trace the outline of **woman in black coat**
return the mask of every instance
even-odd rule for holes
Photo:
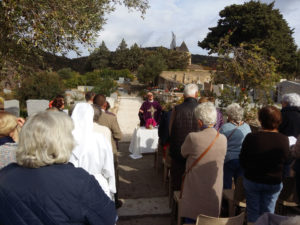
[[[281,122],[281,113],[275,106],[266,106],[259,110],[258,116],[262,127],[261,132],[253,133],[249,133],[243,141],[242,147],[239,159],[240,159],[240,163],[244,171],[244,177],[243,181],[246,194],[247,214],[248,222],[255,223],[256,221],[263,213],[268,212],[274,213],[276,202],[282,188],[282,180],[284,168],[284,163],[286,162],[289,152],[289,142],[288,137],[278,132],[278,127]]]

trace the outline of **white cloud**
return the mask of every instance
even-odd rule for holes
[[[180,45],[182,41],[185,41],[190,51],[195,54],[208,54],[206,51],[197,46],[197,42],[203,40],[207,35],[209,27],[216,26],[219,18],[219,12],[226,6],[233,4],[243,4],[244,0],[180,0],[149,0],[150,6],[145,16],[145,19],[142,19],[140,13],[133,11],[129,12],[124,6],[118,6],[115,12],[107,16],[107,23],[102,31],[100,31],[96,47],[104,40],[107,46],[111,50],[115,50],[124,37],[129,47],[135,43],[144,47],[155,46],[162,46],[169,47],[171,40],[171,32],[173,31],[177,37],[177,45]],[[279,8],[281,12],[291,28],[294,28],[294,36],[296,44],[300,46],[300,12],[300,0],[277,0],[275,3],[275,8]],[[261,0],[261,2],[269,3],[274,0]],[[88,55],[88,51],[84,49],[83,55]],[[68,56],[74,57],[73,53]]]

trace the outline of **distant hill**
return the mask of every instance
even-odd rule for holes
[[[69,68],[82,74],[88,71],[89,71],[88,58],[88,56],[71,59],[63,56],[59,56],[48,53],[45,53],[44,56],[45,63],[55,71],[57,71],[63,68]]]
[[[91,66],[89,65],[88,56],[71,59],[63,56],[58,56],[48,53],[44,53],[45,64],[50,67],[55,71],[56,71],[63,68],[69,68],[82,74],[86,72],[91,71]],[[192,55],[192,64],[197,64],[202,66],[205,68],[215,69],[217,64],[218,57],[193,54]],[[142,49],[154,51],[162,47],[147,47]]]

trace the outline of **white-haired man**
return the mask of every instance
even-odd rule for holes
[[[279,127],[279,132],[287,136],[294,136],[296,139],[300,133],[300,97],[298,94],[294,93],[290,93],[282,96],[282,108],[281,112],[282,116],[282,122]]]
[[[299,139],[300,137],[300,95],[299,95],[295,93],[290,93],[282,96],[282,108],[281,112],[282,116],[282,122],[279,127],[279,132],[287,136],[294,136],[294,137]],[[295,163],[293,165],[293,169],[295,172],[296,182],[297,192],[300,197],[300,157],[297,155],[292,154],[296,159]],[[289,161],[285,166],[285,175],[288,176],[290,172],[291,161]],[[298,146],[299,148],[299,143]]]
[[[174,107],[172,113],[170,121],[170,155],[172,159],[171,167],[170,171],[171,175],[171,185],[172,191],[180,190],[181,186],[181,178],[185,170],[185,164],[186,160],[182,157],[181,152],[181,147],[187,135],[191,132],[195,132],[199,130],[198,126],[197,121],[194,115],[194,110],[198,104],[197,100],[198,96],[198,86],[195,84],[187,84],[184,89],[184,102],[181,104]]]

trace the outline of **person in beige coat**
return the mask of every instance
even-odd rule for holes
[[[115,198],[116,208],[118,208],[122,206],[122,202],[118,199],[119,179],[118,170],[118,158],[117,143],[122,137],[122,133],[119,126],[116,116],[106,113],[105,110],[106,106],[105,105],[106,101],[106,97],[105,96],[101,94],[97,94],[94,98],[93,100],[93,104],[100,109],[102,113],[101,114],[97,121],[98,124],[107,127],[111,132],[111,141],[114,158],[114,162],[115,172],[116,183],[117,193],[115,194]]]
[[[209,102],[206,102],[199,105],[195,108],[195,116],[202,131],[189,133],[184,142],[181,148],[181,153],[183,157],[187,158],[186,165],[186,171],[188,171],[191,166],[215,139],[214,143],[212,146],[203,157],[186,175],[183,185],[182,196],[179,209],[180,216],[185,218],[185,222],[191,222],[196,219],[199,214],[203,214],[209,216],[218,217],[220,213],[222,195],[223,185],[223,166],[226,153],[227,145],[226,137],[222,134],[218,134],[217,130],[212,127],[216,124],[217,112],[213,104]]]
[[[105,96],[101,94],[98,94],[94,97],[93,102],[95,106],[100,107],[100,108],[102,112],[97,122],[101,125],[109,128],[111,132],[111,140],[114,156],[116,162],[117,160],[117,141],[119,141],[122,137],[122,133],[119,126],[117,119],[117,117],[112,115],[105,112],[105,108],[106,98]]]

